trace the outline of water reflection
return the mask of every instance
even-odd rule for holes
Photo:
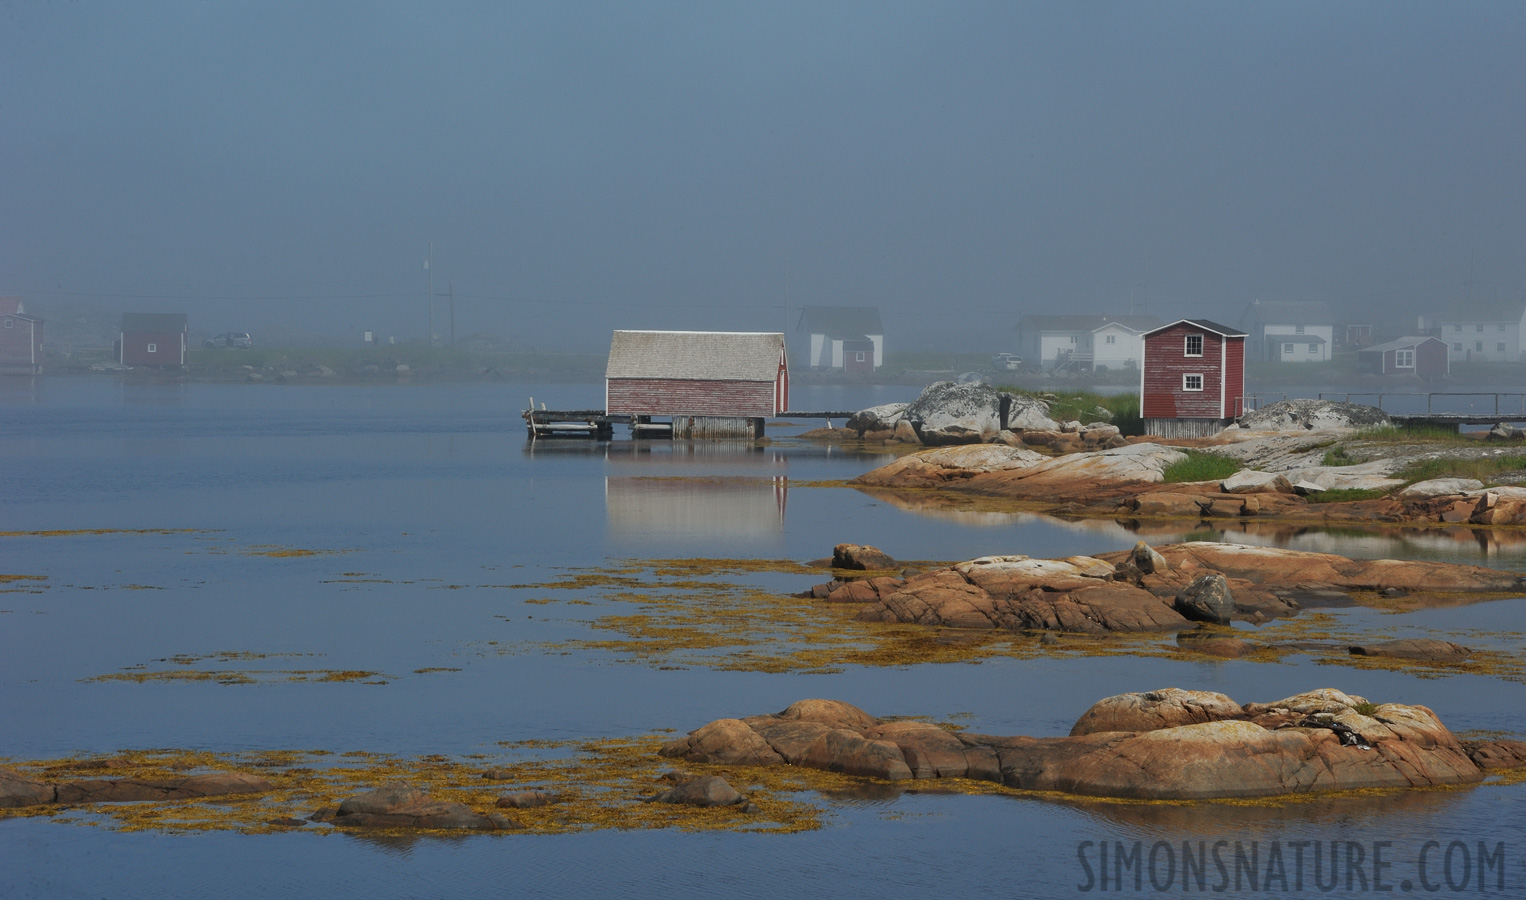
[[[779,475],[769,478],[705,478],[691,477],[665,478],[645,476],[606,476],[605,481],[605,499],[608,528],[611,535],[700,534],[725,537],[783,535],[789,487],[788,476]]]

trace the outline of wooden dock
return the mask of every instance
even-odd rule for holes
[[[673,422],[653,421],[650,416],[611,415],[605,410],[554,410],[524,409],[521,414],[526,423],[528,436],[532,440],[547,438],[582,438],[603,441],[613,440],[614,426],[621,425],[628,427],[632,439],[672,439],[674,432]],[[786,411],[774,419],[844,420],[853,415],[853,411]]]
[[[1360,398],[1377,401],[1373,405],[1387,413],[1393,422],[1402,427],[1436,427],[1460,429],[1468,425],[1494,425],[1526,422],[1526,392],[1449,392],[1321,392],[1318,399],[1339,399],[1345,402],[1364,402]],[[1418,411],[1423,398],[1424,412]]]

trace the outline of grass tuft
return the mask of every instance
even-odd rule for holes
[[[1240,461],[1219,455],[1191,450],[1186,450],[1187,459],[1167,466],[1163,474],[1165,483],[1183,483],[1215,481],[1227,478],[1244,467]]]

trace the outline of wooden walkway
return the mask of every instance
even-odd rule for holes
[[[649,418],[629,415],[610,415],[604,410],[564,410],[526,409],[520,414],[526,423],[528,436],[533,440],[541,438],[588,438],[607,441],[612,439],[615,424],[629,427],[632,438],[670,438],[672,434],[671,424],[664,422],[651,422]],[[774,418],[775,421],[787,419],[846,419],[855,413],[851,411],[787,411]]]
[[[1447,427],[1460,428],[1465,425],[1493,425],[1513,423],[1526,423],[1526,392],[1453,392],[1321,392],[1317,398],[1350,402],[1364,402],[1375,399],[1377,403],[1367,403],[1385,411],[1395,423],[1404,427]],[[1419,411],[1420,401],[1423,397],[1424,411]]]

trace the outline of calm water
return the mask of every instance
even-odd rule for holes
[[[800,484],[856,476],[886,458],[797,443],[781,428],[772,446],[526,444],[518,412],[529,396],[566,409],[599,404],[598,386],[518,385],[384,387],[126,386],[105,380],[0,381],[0,531],[147,529],[173,532],[0,538],[0,573],[46,576],[0,593],[0,756],[31,758],[135,748],[374,750],[402,754],[485,752],[510,739],[619,737],[781,708],[800,697],[840,697],[879,715],[964,716],[972,731],[1060,735],[1095,698],[1172,685],[1262,701],[1321,686],[1436,708],[1452,728],[1521,731],[1526,686],[1480,677],[1424,678],[1311,664],[1189,663],[1152,659],[1008,660],[810,675],[658,670],[593,654],[496,653],[491,646],[590,636],[582,613],[524,602],[545,593],[508,587],[633,557],[820,558],[841,540],[874,544],[903,559],[959,559],[994,553],[1065,555],[1128,547],[1138,537],[1110,523],[1061,523],[1029,516],[905,509],[850,490]],[[1426,840],[1506,842],[1512,891],[1526,893],[1526,788],[1485,788],[1269,809],[1076,806],[1024,799],[908,795],[885,801],[831,801],[826,829],[789,836],[647,832],[380,842],[350,837],[127,834],[36,820],[0,821],[0,897],[526,896],[689,895],[795,896],[972,894],[1035,897],[1090,893],[1077,845],[1121,841],[1392,841],[1390,882],[1413,876],[1412,859]],[[262,682],[257,684],[89,682],[92,677],[221,651],[271,655],[261,663],[205,663],[210,667],[361,669],[386,673],[388,684]],[[1247,539],[1366,555],[1426,556],[1526,569],[1526,544],[1269,533]],[[1397,630],[1518,630],[1526,604],[1512,600],[1397,617],[1356,610],[1340,614]],[[909,388],[799,388],[798,407],[850,409],[907,397]],[[758,575],[766,586],[799,591],[811,579]],[[326,551],[305,557],[258,555],[286,550]],[[462,671],[415,675],[430,666]]]

